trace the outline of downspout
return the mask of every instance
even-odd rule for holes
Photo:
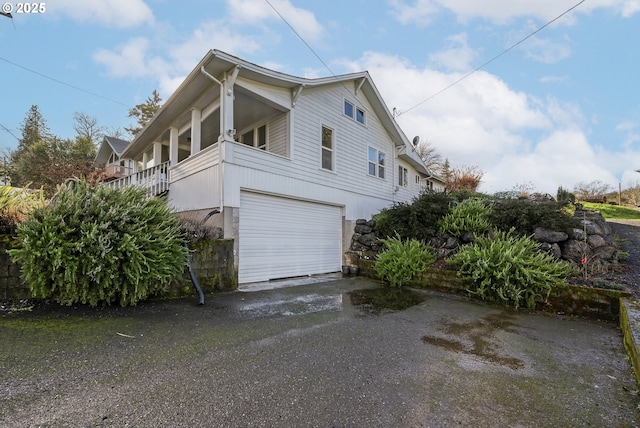
[[[224,189],[223,184],[223,171],[222,164],[224,159],[223,156],[222,146],[224,138],[224,120],[225,116],[224,103],[224,84],[206,71],[204,66],[201,66],[200,72],[220,86],[220,134],[218,138],[219,148],[218,146],[219,164],[219,170],[218,174],[219,186],[219,212],[222,213],[224,201],[223,192]]]

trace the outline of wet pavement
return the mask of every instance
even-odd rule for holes
[[[41,308],[0,316],[0,426],[5,427],[362,427],[640,427],[635,378],[625,354],[619,329],[612,323],[516,312],[447,295],[425,292],[425,300],[403,310],[371,310],[371,306],[354,306],[362,295],[348,292],[379,287],[379,283],[361,278],[333,279],[295,287],[207,296],[206,306],[198,306],[196,298],[146,303],[135,308]]]

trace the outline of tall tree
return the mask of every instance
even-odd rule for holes
[[[22,186],[27,184],[28,180],[21,176],[22,171],[16,170],[13,166],[18,163],[30,148],[38,144],[51,137],[51,134],[44,118],[37,105],[32,105],[26,115],[20,127],[21,135],[19,140],[17,149],[11,153],[10,161],[11,167],[11,181],[13,185]]]
[[[126,131],[130,133],[133,138],[134,136],[144,128],[144,127],[158,110],[160,109],[162,100],[157,90],[154,90],[151,96],[148,97],[145,102],[137,105],[129,110],[129,117],[136,118],[137,124],[125,128]]]
[[[74,119],[74,123],[73,127],[76,132],[77,138],[86,139],[90,141],[93,145],[98,145],[105,134],[105,128],[99,124],[96,118],[85,113],[75,112],[73,117]]]
[[[442,155],[441,155],[430,141],[426,140],[421,140],[416,147],[416,152],[420,157],[426,165],[429,170],[433,173],[437,175],[442,175],[443,172],[444,162]]]

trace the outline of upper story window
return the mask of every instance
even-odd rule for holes
[[[240,135],[239,141],[244,144],[264,150],[268,149],[267,148],[267,133],[266,124],[249,130]]]
[[[386,156],[384,152],[379,151],[375,148],[369,147],[368,150],[368,174],[374,176],[385,179],[385,170],[386,164],[385,160]]]
[[[334,169],[334,151],[333,130],[327,127],[323,126],[322,128],[321,145],[321,163],[322,169],[333,171]]]
[[[402,166],[398,166],[398,182],[399,186],[406,187],[404,188],[408,187],[408,170]]]
[[[346,100],[344,102],[344,115],[349,117],[364,125],[365,123],[365,111],[361,108],[357,107],[352,103]]]

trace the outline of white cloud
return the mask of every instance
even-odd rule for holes
[[[477,53],[470,48],[467,42],[467,37],[466,32],[447,37],[447,47],[440,51],[429,55],[429,59],[432,64],[440,66],[450,70],[454,70],[465,71],[471,69],[471,64],[477,57]]]
[[[240,54],[253,52],[261,45],[251,37],[234,33],[232,29],[224,26],[224,22],[207,22],[202,24],[197,28],[186,38],[181,41],[175,42],[159,39],[152,41],[146,38],[133,38],[115,50],[100,49],[93,54],[94,61],[105,66],[109,75],[116,78],[128,77],[132,78],[151,77],[158,81],[159,91],[165,98],[173,92],[192,69],[212,47],[233,53]]]
[[[571,48],[569,44],[535,37],[532,37],[526,41],[523,45],[527,57],[539,62],[547,64],[554,64],[570,56],[571,54]]]
[[[491,193],[511,189],[517,183],[533,182],[536,191],[555,194],[558,186],[569,188],[582,181],[600,180],[614,186],[627,166],[620,164],[621,153],[609,153],[589,143],[589,122],[577,104],[563,101],[551,96],[542,99],[511,89],[501,78],[484,71],[478,72],[424,103],[419,104],[462,77],[464,73],[456,72],[444,73],[427,68],[418,68],[405,59],[379,53],[369,52],[357,60],[346,64],[351,71],[368,69],[387,104],[404,112],[396,119],[410,140],[416,135],[431,142],[444,157],[448,158],[454,167],[477,166],[485,173],[481,190]],[[640,169],[640,153],[629,150],[625,155],[638,160],[637,164]]]
[[[154,19],[153,13],[143,0],[102,0],[98,1],[76,0],[56,0],[54,4],[49,5],[49,12],[56,14],[60,13],[68,16],[77,21],[84,23],[99,23],[110,27],[127,28],[147,23],[153,23]]]
[[[263,0],[227,0],[230,18],[236,25],[254,25],[266,20],[282,20],[283,17],[295,30],[300,36],[309,41],[318,41],[322,36],[324,32],[324,28],[316,19],[314,14],[310,11],[293,6],[289,0],[270,0],[270,4]]]
[[[460,22],[465,22],[477,18],[485,19],[495,24],[506,24],[519,17],[533,17],[543,21],[548,21],[555,18],[565,11],[577,4],[578,0],[547,0],[525,1],[483,0],[390,0],[394,17],[403,24],[428,25],[431,21],[433,16],[446,8],[455,14]],[[629,17],[636,13],[640,12],[640,2],[636,0],[591,0],[580,5],[569,14],[565,15],[560,23],[564,25],[573,24],[576,14],[590,13],[594,10],[605,8],[614,9],[624,17]]]

